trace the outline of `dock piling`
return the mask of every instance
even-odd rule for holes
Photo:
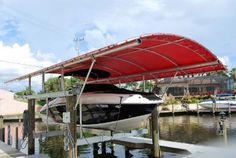
[[[172,113],[174,116],[175,111],[173,103],[172,106]]]
[[[5,142],[5,128],[0,128],[0,141]]]
[[[29,118],[29,126],[28,141],[28,155],[31,155],[35,153],[35,140],[33,136],[33,135],[35,128],[35,99],[29,99],[28,102]]]
[[[153,149],[153,156],[156,158],[160,158],[161,156],[161,152],[159,142],[159,130],[158,117],[159,113],[158,115],[159,110],[158,112],[158,107],[156,106],[152,112],[152,133]]]
[[[3,124],[3,117],[4,116],[0,115],[0,129],[4,127]]]
[[[106,142],[102,142],[101,145],[102,143],[102,154],[106,154]]]
[[[40,134],[40,136],[38,140],[39,142],[39,153],[42,153],[42,134]]]
[[[197,103],[197,113],[199,116],[199,103]]]
[[[77,156],[77,148],[76,144],[77,136],[77,119],[76,112],[78,111],[74,110],[74,107],[76,103],[76,96],[69,96],[67,97],[66,98],[68,105],[67,109],[70,113],[70,119],[69,128],[73,141],[70,143],[69,148],[69,158],[73,158]]]
[[[93,146],[93,154],[95,158],[98,154],[98,150],[99,148],[97,143],[94,143]]]
[[[231,113],[231,109],[230,102],[228,102],[228,115],[232,114]]]
[[[125,158],[131,158],[133,155],[129,152],[129,148],[127,147],[125,147]]]
[[[18,136],[18,127],[16,127],[15,132],[15,147],[18,151],[19,149]]]
[[[4,116],[0,115],[0,141],[6,142],[5,141],[5,129],[3,125],[3,117]]]
[[[7,144],[10,145],[11,145],[11,130],[10,125],[8,125],[7,132],[8,132],[7,139]]]

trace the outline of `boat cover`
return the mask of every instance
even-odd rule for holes
[[[26,75],[7,81],[8,82],[25,79],[31,76],[32,77],[44,73],[55,73],[59,74],[63,71],[66,76],[74,76],[84,80],[86,75],[93,60],[95,60],[90,76],[88,80],[91,84],[92,82],[101,83],[122,83],[134,81],[154,79],[185,75],[215,71],[221,70],[225,70],[225,68],[215,55],[202,45],[188,38],[182,36],[171,34],[150,34],[131,39],[115,44],[110,45],[76,57],[70,59],[56,64]]]

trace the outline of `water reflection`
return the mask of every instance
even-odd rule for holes
[[[223,145],[224,143],[223,137],[218,135],[218,125],[219,117],[212,117],[212,115],[205,115],[200,117],[196,116],[182,116],[166,117],[162,117],[159,119],[160,127],[160,139],[174,141],[190,143],[197,144],[209,144],[216,143],[213,145]],[[105,153],[102,149],[101,144],[99,144],[95,151],[93,145],[88,145],[82,146],[77,148],[78,153],[78,157],[82,158],[95,157],[116,157],[120,158],[127,157],[139,158],[141,157],[143,158],[150,157],[151,153],[151,149],[131,149],[127,150],[124,146],[118,145],[114,145],[110,143],[107,143]],[[36,144],[37,147],[42,146],[42,152],[48,155],[53,158],[66,158],[68,153],[64,151],[64,140],[62,136],[58,137],[53,137],[44,139],[40,145]],[[227,118],[227,124],[228,144],[233,143],[236,137],[236,115],[233,115],[229,118]],[[164,154],[164,158],[178,158],[183,157],[182,155],[165,152]],[[22,123],[5,123],[5,127],[11,124],[11,131],[14,131],[14,127],[18,126],[20,132],[21,131]],[[41,123],[37,123],[36,127],[36,131],[44,130],[44,125]],[[51,130],[59,129],[62,127],[50,127]],[[7,141],[7,134],[5,139]],[[35,150],[39,152],[38,148]],[[19,137],[22,137],[21,133]],[[38,143],[38,141],[35,142]]]
[[[219,117],[213,117],[210,115],[206,115],[204,116],[184,116],[164,117],[160,118],[160,139],[174,141],[190,143],[195,144],[209,144],[213,142],[221,144],[223,143],[222,138],[222,136],[219,136],[218,132],[219,128],[218,127]],[[236,134],[236,117],[235,115],[231,116],[233,117],[227,118],[227,129],[228,138],[235,138]],[[233,139],[229,139],[229,143],[233,143]]]

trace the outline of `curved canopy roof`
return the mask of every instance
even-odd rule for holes
[[[207,49],[198,43],[190,39],[181,36],[170,34],[148,34],[150,35],[145,35],[105,47],[76,57],[51,66],[45,68],[40,70],[14,79],[6,82],[23,79],[44,73],[61,73],[63,69],[65,75],[78,77],[84,80],[93,60],[95,60],[90,76],[88,80],[91,84],[92,82],[101,83],[121,83],[135,81],[161,78],[199,73],[209,72],[213,71],[224,70],[225,68],[215,55],[214,55]]]

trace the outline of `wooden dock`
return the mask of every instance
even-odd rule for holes
[[[160,140],[160,144],[161,148],[169,149],[173,151],[182,152],[190,154],[198,153],[202,153],[210,151],[221,150],[221,149],[216,147],[212,147],[200,145],[191,144],[178,142],[168,141],[164,140]],[[152,139],[149,138],[135,137],[132,136],[130,137],[115,139],[112,141],[116,144],[118,144],[123,145],[130,148],[152,148]]]
[[[153,148],[152,141],[152,139],[135,136],[138,133],[119,133],[121,134],[116,134],[112,136],[98,136],[86,138],[79,139],[77,140],[77,144],[78,146],[90,144],[106,142],[112,142],[116,144],[122,145],[131,149]],[[189,154],[200,153],[209,152],[207,151],[223,150],[221,149],[216,147],[212,147],[200,145],[191,144],[178,142],[168,141],[164,140],[160,140],[160,146],[162,150],[163,151],[167,151],[175,153]],[[146,132],[145,130],[144,133]]]
[[[27,156],[27,155],[16,149],[15,149],[8,145],[3,142],[0,141],[0,157],[8,158],[15,157],[23,157]]]
[[[12,146],[8,145],[1,141],[0,142],[0,158],[17,158],[15,157],[24,158],[49,158],[48,156],[44,154],[28,155],[24,153],[19,150],[12,148]]]
[[[134,130],[129,133],[117,133],[112,136],[106,136],[108,135],[101,136],[97,136],[86,138],[77,139],[77,146],[80,146],[90,144],[105,142],[114,140],[115,139],[122,139],[126,138],[125,139],[132,136],[143,134],[147,134],[148,132],[148,130],[146,129],[143,129],[139,130]]]

